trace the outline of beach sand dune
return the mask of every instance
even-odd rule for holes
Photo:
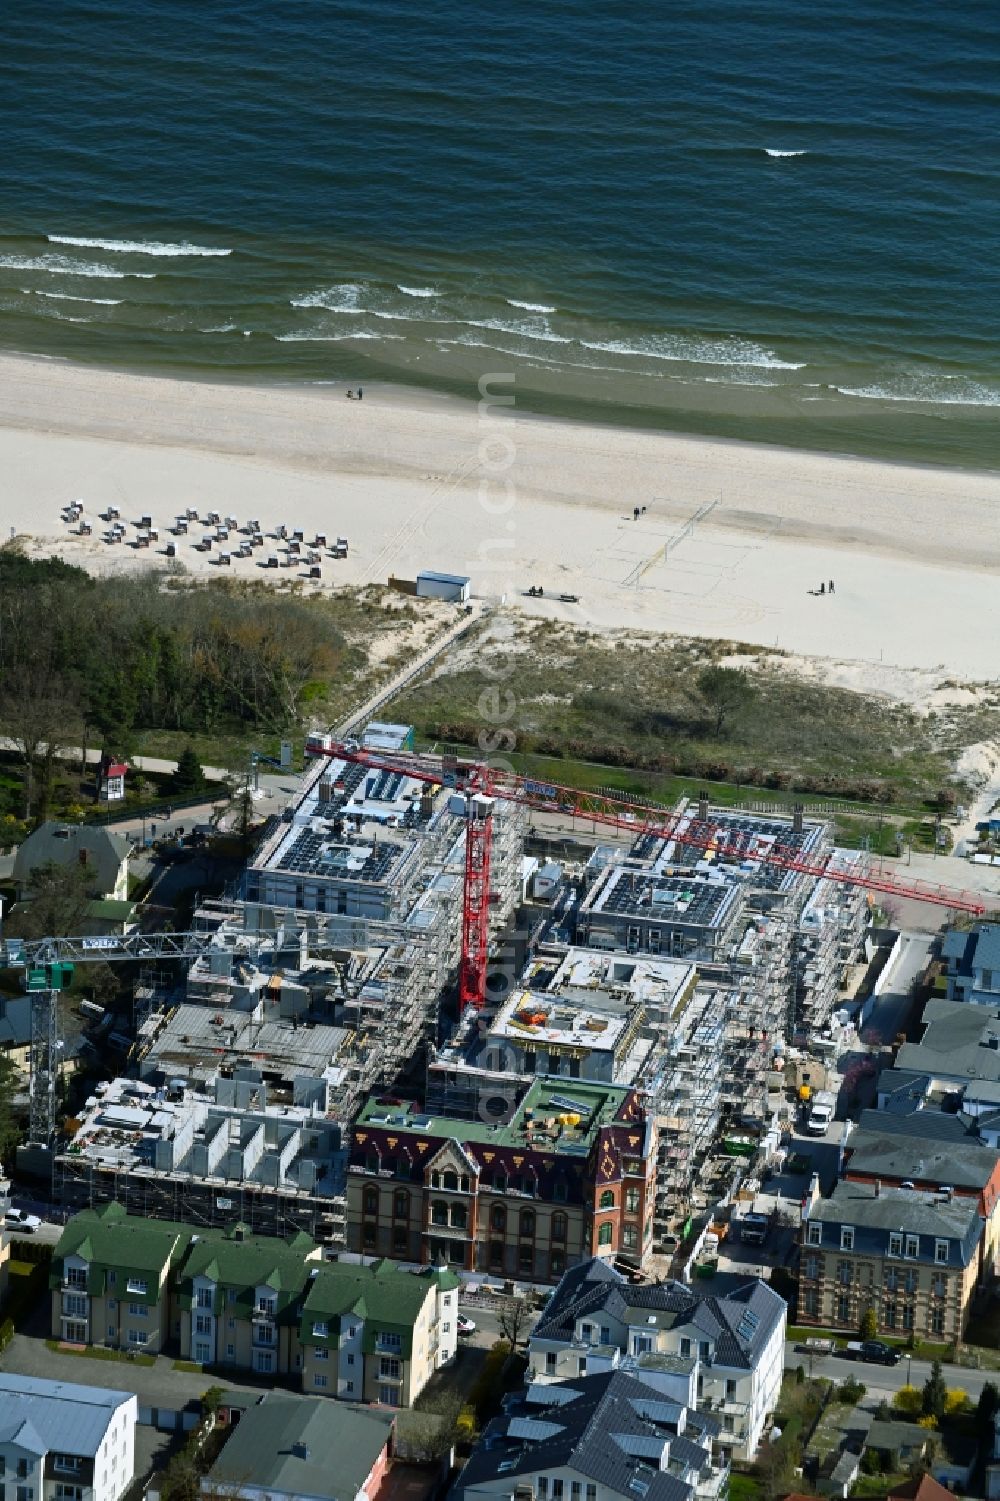
[[[408,391],[367,387],[363,402],[345,400],[343,389],[225,385],[160,379],[11,356],[0,358],[0,520],[5,530],[32,536],[37,547],[94,569],[148,566],[159,554],[103,544],[96,516],[112,504],[127,522],[149,513],[162,532],[188,506],[305,530],[349,537],[348,558],[322,562],[322,584],[385,582],[427,568],[469,573],[476,593],[600,629],[621,627],[743,640],[810,655],[944,671],[967,680],[996,678],[1000,607],[1000,477],[549,420]],[[62,506],[79,497],[95,527],[93,537],[74,537],[61,519]],[[190,571],[215,572],[210,556],[192,550],[205,528],[193,525],[177,556]],[[259,553],[233,570],[265,579]],[[544,587],[544,599],[525,597],[532,584]],[[833,579],[835,596],[812,593]]]

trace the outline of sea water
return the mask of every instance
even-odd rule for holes
[[[0,347],[136,369],[238,380],[364,383],[389,380],[472,395],[482,374],[514,373],[519,408],[891,457],[985,466],[1000,465],[1000,8],[942,7],[933,0],[754,0],[679,0],[647,6],[532,0],[383,0],[273,4],[273,0],[60,0],[56,5],[11,7],[0,27]]]

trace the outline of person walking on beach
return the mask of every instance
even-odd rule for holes
[[[363,397],[363,390],[360,386],[357,390],[357,399],[362,401]]]
[[[829,593],[832,595],[835,591],[834,581],[830,579],[829,584]]]

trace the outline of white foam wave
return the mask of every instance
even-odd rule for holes
[[[510,306],[523,309],[528,311],[546,314],[552,313],[557,310],[555,306],[530,302],[511,298],[507,298],[506,301]]]
[[[359,340],[384,341],[403,341],[404,335],[383,334],[361,331],[332,335],[327,335],[315,333],[288,333],[274,336],[277,342],[335,342]]]
[[[232,323],[226,323],[221,325],[216,325],[198,329],[200,333],[223,333],[237,330],[239,325]]]
[[[830,389],[844,395],[862,399],[929,405],[950,405],[994,408],[1000,406],[1000,391],[970,381],[964,390],[953,395],[945,394],[936,389],[918,385],[909,391],[889,388],[877,385],[858,388],[843,387],[834,385]],[[942,377],[949,380],[954,377]]]
[[[155,273],[128,272],[120,271],[100,263],[83,262],[75,261],[65,256],[49,254],[35,257],[12,255],[0,255],[0,267],[28,271],[38,271],[58,275],[69,275],[99,279],[155,279]]]
[[[571,338],[553,333],[541,319],[542,327],[537,323],[528,323],[522,320],[514,322],[497,318],[481,320],[461,320],[467,327],[480,328],[547,342],[566,344],[574,342]]]
[[[764,148],[766,156],[773,158],[791,158],[803,156],[808,153],[804,150],[788,150]]]
[[[94,237],[56,235],[51,234],[45,237],[49,242],[87,248],[103,249],[112,252],[161,257],[224,257],[233,253],[232,248],[208,247],[186,242],[178,243],[123,240]]]
[[[123,299],[107,298],[94,298],[59,292],[55,292],[37,289],[21,288],[22,293],[26,295],[33,295],[48,299],[109,306],[121,305]]]
[[[685,363],[793,370],[804,368],[802,364],[782,360],[772,352],[753,344],[738,340],[721,341],[695,340],[678,336],[647,336],[630,343],[622,340],[596,341],[581,340],[583,347],[596,351]]]
[[[297,308],[323,308],[330,311],[348,313],[361,313],[366,311],[360,300],[364,288],[361,284],[351,283],[344,283],[321,289],[290,301],[290,305]]]
[[[432,298],[440,295],[437,289],[433,287],[412,287],[401,284],[397,284],[397,290],[407,296],[417,298]]]

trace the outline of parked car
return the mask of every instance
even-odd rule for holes
[[[899,1363],[901,1356],[899,1350],[878,1340],[867,1340],[858,1342],[849,1342],[846,1351],[848,1358],[873,1363],[894,1366]]]
[[[19,1232],[23,1234],[32,1234],[40,1228],[42,1222],[39,1217],[18,1209],[10,1209],[5,1213],[3,1224],[5,1229]]]
[[[459,1314],[457,1321],[457,1332],[459,1336],[469,1336],[473,1334],[477,1327],[475,1321],[464,1315]]]

